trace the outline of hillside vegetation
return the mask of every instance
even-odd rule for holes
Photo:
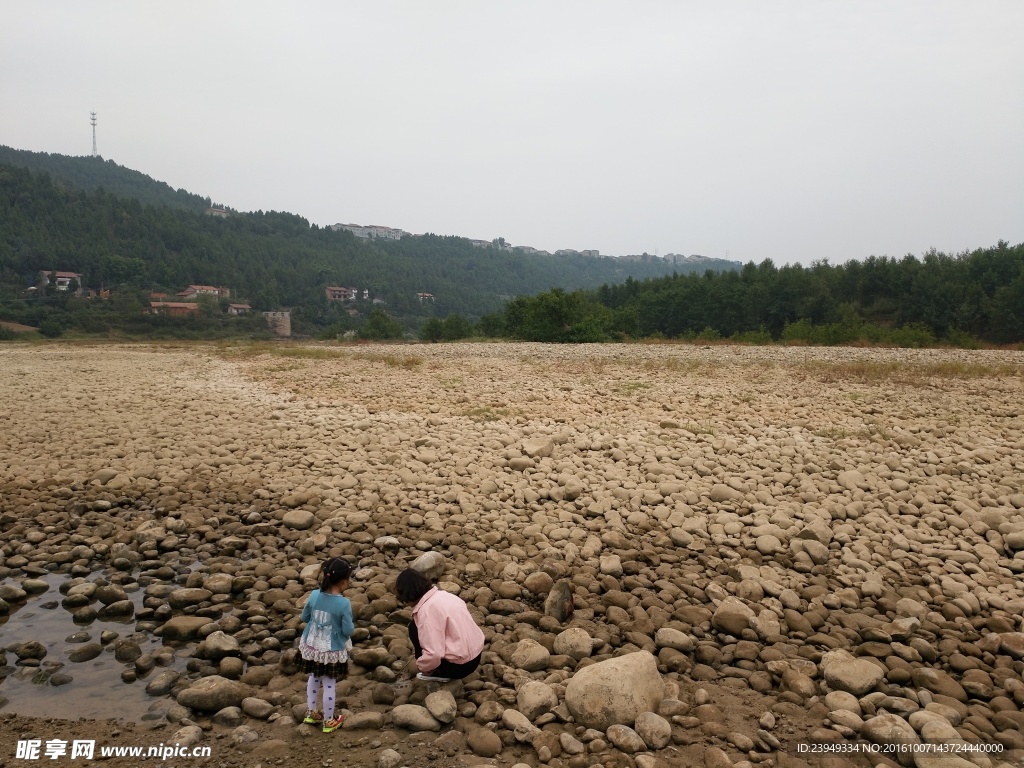
[[[856,343],[878,343],[902,346],[929,346],[939,341],[967,347],[979,340],[1002,344],[1024,342],[1024,245],[1000,244],[953,256],[932,250],[919,259],[911,255],[899,259],[875,257],[834,266],[823,261],[806,268],[798,264],[777,267],[770,261],[745,265],[740,271],[674,276],[602,286],[599,290],[568,293],[557,290],[509,302],[503,316],[504,332],[511,337],[537,341],[599,341],[623,336],[716,339],[725,338],[754,343],[784,342],[829,345]]]
[[[56,154],[31,152],[0,145],[0,164],[23,168],[48,174],[57,186],[88,191],[102,189],[113,195],[136,200],[145,205],[168,206],[201,213],[211,205],[210,200],[182,189],[177,190],[140,172],[119,165],[111,160],[105,160],[101,157],[83,156],[74,157]]]
[[[627,279],[661,276],[691,265],[674,266],[662,260],[630,261],[574,255],[549,256],[476,247],[464,238],[427,235],[394,241],[360,240],[348,232],[319,228],[298,215],[262,211],[219,219],[182,206],[144,204],[137,199],[113,194],[104,186],[90,191],[26,168],[0,164],[0,294],[5,318],[35,324],[52,314],[66,327],[98,327],[83,320],[85,314],[103,314],[102,326],[121,325],[110,307],[102,309],[65,296],[24,299],[25,288],[39,281],[39,271],[61,270],[82,273],[85,289],[112,289],[119,297],[120,315],[139,314],[151,290],[174,293],[191,284],[224,286],[259,310],[292,308],[294,329],[307,333],[362,327],[375,307],[414,329],[429,318],[457,313],[473,320],[501,309],[506,299],[559,287],[572,291]],[[346,304],[327,300],[324,290],[329,285],[356,287],[370,298]],[[735,262],[716,262],[711,267],[735,268]],[[434,295],[432,302],[416,298],[421,292]]]

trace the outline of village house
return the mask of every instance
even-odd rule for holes
[[[227,311],[229,315],[239,315],[248,313],[252,309],[250,305],[246,304],[237,304],[233,303],[228,305]]]
[[[325,291],[328,300],[335,301],[348,301],[355,300],[359,291],[355,288],[331,286],[326,286]]]
[[[421,303],[427,301],[434,301],[435,299],[434,295],[430,293],[417,293],[416,296]]]
[[[350,232],[357,237],[365,239],[384,239],[397,240],[407,236],[411,236],[411,233],[397,228],[379,225],[369,225],[363,226],[355,224],[342,224],[330,225],[330,228],[335,231],[345,230]]]
[[[52,278],[54,282],[54,286],[57,291],[68,291],[72,281],[77,282],[77,289],[74,295],[82,295],[84,274],[64,271],[48,271],[44,270],[40,272],[40,286],[45,289]]]
[[[219,298],[228,298],[230,295],[230,289],[223,287],[217,287],[206,285],[189,285],[186,289],[176,294],[177,297],[188,300],[192,300],[196,299],[201,295],[210,295]]]
[[[163,314],[176,317],[182,317],[196,315],[199,309],[199,305],[193,302],[177,302],[151,301],[149,310],[150,314]]]

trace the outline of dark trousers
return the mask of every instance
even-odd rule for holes
[[[435,669],[424,673],[431,676],[442,677],[452,679],[462,679],[473,673],[479,665],[481,660],[481,655],[465,663],[457,663],[444,659],[440,663]],[[417,660],[423,651],[419,641],[418,629],[413,621],[408,626],[410,639],[414,649],[414,656]]]

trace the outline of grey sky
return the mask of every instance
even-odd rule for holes
[[[222,2],[0,2],[0,143],[23,149],[78,155],[91,153],[90,110],[98,113],[98,146],[103,157],[242,210],[288,210],[321,225],[352,222],[508,241],[545,249],[594,248],[608,254],[671,252],[781,263],[919,254],[930,247],[955,252],[1024,236],[1024,2],[984,0],[625,2]]]

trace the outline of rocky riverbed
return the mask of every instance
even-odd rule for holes
[[[5,345],[0,353],[0,765],[17,765],[16,743],[29,739],[96,739],[99,744],[207,744],[217,765],[508,766],[639,768],[836,765],[994,766],[1019,764],[1024,753],[1024,354],[1011,352],[609,345],[566,347],[526,344],[369,346]],[[301,725],[305,680],[293,670],[300,609],[319,562],[328,555],[346,555],[359,566],[350,591],[358,626],[351,675],[338,687],[347,725],[330,736]],[[414,562],[468,602],[489,640],[480,671],[464,682],[441,685],[410,681],[404,611],[388,592],[396,572]]]

